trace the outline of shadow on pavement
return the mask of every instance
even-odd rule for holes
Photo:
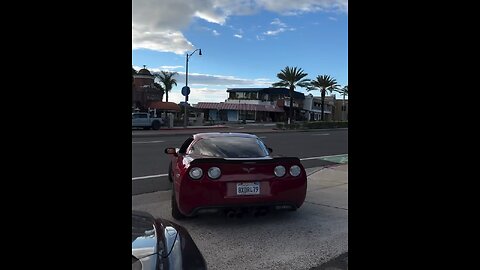
[[[335,258],[319,266],[308,269],[310,270],[348,270],[348,252],[346,252]]]

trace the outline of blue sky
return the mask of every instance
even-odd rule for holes
[[[272,83],[277,81],[276,74],[286,66],[296,66],[304,69],[310,79],[326,74],[335,78],[340,85],[348,85],[348,2],[343,0],[200,0],[132,0],[132,65],[137,70],[145,65],[152,71],[175,71],[179,73],[176,77],[178,85],[169,94],[169,101],[178,102],[185,100],[179,91],[185,84],[185,54],[199,48],[202,49],[202,57],[196,53],[190,58],[188,83],[191,90],[189,102],[194,104],[198,102],[221,102],[227,99],[226,89],[236,87],[269,87]],[[319,96],[319,90],[310,92],[315,96]],[[297,88],[296,90],[308,94],[305,89]]]

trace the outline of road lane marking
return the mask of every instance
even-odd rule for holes
[[[168,176],[168,174],[160,174],[156,175],[152,175],[146,176],[134,177],[133,176],[132,181],[135,180],[147,179],[152,178],[156,178]]]
[[[264,139],[268,137],[265,136],[262,136],[260,137],[257,138]]]
[[[337,155],[323,156],[317,157],[313,157],[303,158],[299,159],[302,161],[309,160],[321,159],[324,160],[328,160],[333,158],[334,159],[338,158],[343,161],[347,160],[348,162],[348,154],[341,154]]]
[[[324,133],[320,134],[310,134],[313,136],[326,136],[331,134],[328,133]]]
[[[166,141],[157,140],[159,141],[136,141],[131,143],[134,144],[140,144],[155,143],[161,143]]]

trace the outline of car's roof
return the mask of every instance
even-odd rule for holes
[[[213,132],[211,133],[198,133],[193,135],[194,139],[208,138],[219,137],[235,137],[254,138],[259,138],[255,135],[246,133],[237,133],[217,132]]]

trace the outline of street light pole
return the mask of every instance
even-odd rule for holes
[[[188,87],[188,67],[189,59],[196,51],[200,51],[199,52],[200,57],[202,54],[201,49],[195,49],[197,50],[193,51],[190,55],[187,51],[186,56],[186,71],[185,86]],[[188,95],[189,94],[185,95],[184,114],[184,128],[186,128],[188,119],[187,110]]]

